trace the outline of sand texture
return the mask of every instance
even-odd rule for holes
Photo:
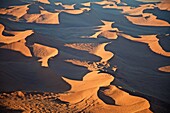
[[[0,5],[0,113],[170,113],[170,101],[169,97],[170,93],[170,27],[170,1],[168,0],[1,0]]]

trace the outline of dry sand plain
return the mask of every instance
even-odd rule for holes
[[[77,0],[1,0],[0,9],[0,112],[5,113],[40,113],[44,112],[59,113],[125,113],[170,113],[170,86],[170,24],[170,20],[168,16],[170,16],[170,0]]]

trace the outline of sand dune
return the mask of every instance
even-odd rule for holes
[[[114,24],[114,22],[112,22],[101,20],[104,25],[99,26],[95,27],[98,28],[94,30],[96,30],[96,33],[90,36],[89,38],[96,38],[100,35],[105,37],[109,39],[116,39],[117,37],[117,33],[115,32],[119,31],[118,28],[112,28],[112,24]]]
[[[139,17],[125,16],[128,20],[134,24],[138,25],[147,26],[170,26],[170,24],[167,22],[163,20],[157,19],[157,16],[154,15],[150,13],[145,14],[147,13],[143,14],[144,15]]]
[[[19,41],[21,42],[16,42],[6,45],[0,47],[0,48],[7,49],[15,51],[17,51],[28,57],[32,57],[32,55],[29,49],[25,44],[25,42]]]
[[[112,1],[102,0],[104,1],[97,2],[93,2],[94,4],[103,5],[114,5],[116,3]]]
[[[27,13],[27,11],[29,8],[27,7],[31,4],[25,4],[27,5],[15,6],[10,6],[8,10],[8,8],[4,8],[0,9],[0,14],[7,15],[11,15],[17,18],[15,19],[17,20]]]
[[[158,3],[157,6],[160,10],[165,10],[170,11],[170,1],[168,0],[161,0],[161,3]]]
[[[109,44],[110,43],[106,43],[98,44],[97,45],[92,43],[74,43],[72,44],[65,44],[65,46],[73,48],[79,50],[87,51],[91,54],[93,54],[100,57],[101,59],[100,63],[101,62],[106,62],[112,58],[114,54],[112,52],[108,51],[105,50],[105,46]]]
[[[40,14],[26,14],[22,17],[29,23],[33,23],[32,22],[44,24],[59,24],[59,13],[58,12],[54,13],[49,12],[44,10],[39,11],[42,13]]]
[[[0,43],[8,44],[22,40],[26,38],[34,32],[32,30],[20,31],[8,31],[8,33],[13,35],[15,36],[4,36],[2,33],[4,30],[5,29],[3,25],[1,23],[0,26]]]
[[[122,33],[118,35],[122,36],[127,39],[138,42],[146,43],[149,47],[151,50],[152,51],[158,54],[168,57],[170,57],[170,52],[167,52],[164,50],[163,49],[159,43],[159,39],[155,37],[158,35],[143,35],[139,36],[142,38],[135,38],[129,35],[125,34],[122,34]]]
[[[50,4],[49,0],[34,0],[45,4]]]
[[[91,2],[87,2],[85,3],[81,3],[81,5],[88,7],[92,6],[91,5]]]
[[[65,94],[60,94],[59,97],[60,100],[71,103],[77,103],[83,101],[84,99],[88,99],[92,97],[93,95],[94,97],[92,98],[97,98],[97,92],[99,89],[99,87],[107,86],[112,82],[114,78],[110,75],[105,73],[98,73],[98,71],[94,71],[89,73],[84,76],[82,81],[71,80],[63,77],[64,80],[71,85],[71,89]]]
[[[170,72],[170,66],[166,66],[158,68],[159,71],[166,72]]]
[[[63,4],[60,2],[55,2],[55,5],[60,5],[65,9],[74,9],[74,7],[76,4],[69,5]]]
[[[41,58],[40,60],[37,60],[41,62],[42,62],[41,66],[46,67],[48,67],[48,60],[52,57],[56,56],[58,54],[58,50],[55,48],[50,47],[35,43],[32,47],[33,47],[33,50],[34,56]]]
[[[90,11],[90,8],[81,8],[79,9],[73,9],[69,10],[71,9],[65,10],[57,10],[55,11],[64,12],[70,14],[75,14],[75,15],[84,13],[86,11]]]

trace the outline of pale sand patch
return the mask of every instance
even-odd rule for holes
[[[102,0],[104,1],[96,2],[92,2],[92,3],[100,5],[114,5],[116,3],[112,1]]]
[[[74,9],[62,10],[55,10],[59,12],[64,12],[70,14],[75,14],[75,15],[84,13],[86,11],[90,11],[92,9],[88,8],[82,8],[78,9]]]
[[[91,5],[91,2],[87,2],[85,3],[81,3],[81,5],[88,7],[92,6]]]
[[[170,26],[170,24],[166,21],[159,19],[156,18],[158,17],[150,13],[144,13],[143,16],[138,17],[126,16],[125,16],[128,20],[134,24],[138,25],[147,26]]]
[[[2,35],[3,32],[5,28],[1,23],[0,25],[0,43],[8,44],[22,40],[26,38],[32,34],[34,32],[32,30],[18,31],[8,31],[8,33],[13,35],[15,36],[6,36]]]
[[[59,13],[58,12],[54,13],[49,12],[44,10],[40,10],[41,14],[26,14],[22,17],[29,23],[33,23],[32,22],[44,24],[59,24]]]
[[[55,48],[50,47],[36,43],[34,43],[33,47],[32,45],[33,49],[34,56],[41,58],[42,59],[38,60],[38,61],[42,62],[41,66],[46,67],[48,67],[48,60],[52,57],[56,56],[58,54],[58,50]]]
[[[161,3],[157,4],[156,6],[161,10],[165,10],[170,11],[170,1],[168,0],[161,0]]]
[[[65,46],[73,48],[79,50],[87,51],[91,54],[93,54],[100,57],[101,59],[100,63],[101,62],[106,62],[112,58],[114,54],[112,52],[108,51],[105,50],[105,46],[109,44],[110,43],[106,43],[98,44],[97,45],[92,43],[74,43],[72,44],[65,44]]]
[[[158,68],[159,71],[166,72],[170,72],[170,66],[165,66]]]
[[[10,6],[8,10],[8,8],[4,8],[0,9],[0,14],[9,15],[15,16],[17,19],[21,18],[22,16],[26,14],[28,9],[30,9],[27,7],[31,4],[25,4],[27,5],[15,6]]]
[[[140,35],[140,38],[136,38],[126,34],[120,33],[118,34],[121,36],[122,36],[127,39],[138,42],[144,43],[148,45],[152,52],[153,51],[155,53],[168,57],[170,57],[170,52],[167,52],[164,50],[163,49],[159,43],[159,40],[156,36],[158,35]]]
[[[26,43],[21,41],[19,42],[14,42],[10,44],[2,46],[0,48],[7,49],[19,52],[23,54],[23,55],[28,57],[32,57],[32,55],[29,49],[25,44]]]
[[[65,9],[74,9],[74,6],[77,4],[70,4],[72,5],[64,4],[60,3],[62,2],[57,2],[53,3],[56,5],[60,5]]]
[[[118,28],[112,28],[112,24],[114,24],[114,22],[112,22],[101,20],[101,22],[105,25],[97,26],[95,30],[96,30],[95,34],[92,35],[87,38],[96,38],[100,35],[106,37],[104,38],[113,39],[117,39],[117,32],[119,31]],[[86,37],[87,36],[82,36],[82,38]]]
[[[45,4],[50,4],[49,0],[34,0]]]

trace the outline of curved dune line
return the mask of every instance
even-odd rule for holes
[[[166,72],[170,72],[170,66],[165,66],[158,68],[159,71]]]
[[[128,20],[134,24],[138,25],[149,26],[170,26],[170,24],[167,22],[163,20],[157,19],[157,17],[155,15],[148,13],[145,14],[144,12],[144,15],[140,17],[125,16]]]
[[[39,2],[46,4],[50,4],[49,0],[36,0]]]
[[[152,51],[158,54],[168,57],[170,57],[170,52],[167,52],[164,50],[163,49],[160,45],[159,43],[159,39],[156,38],[157,35],[143,35],[139,36],[142,38],[135,38],[131,36],[126,34],[121,33],[118,35],[122,36],[127,39],[138,42],[146,43],[149,47],[151,50]]]
[[[73,9],[69,10],[71,9],[65,10],[57,10],[55,11],[64,12],[70,14],[77,14],[75,15],[80,14],[81,14],[85,12],[86,11],[90,11],[90,8],[81,8],[79,9]]]
[[[5,8],[0,9],[0,14],[3,14],[15,16],[18,20],[20,18],[28,12],[26,11],[30,8],[27,7],[31,4],[25,4],[27,5],[15,6],[10,6],[9,9]]]
[[[0,48],[7,49],[15,51],[17,51],[28,57],[32,57],[32,55],[29,49],[25,44],[25,42],[19,41],[21,42],[16,42],[6,45],[0,47]]]
[[[101,20],[104,25],[98,26],[97,25],[97,29],[95,29],[97,32],[89,37],[92,38],[96,38],[100,35],[101,35],[109,39],[116,39],[117,37],[115,33],[116,32],[112,33],[109,31],[117,31],[115,32],[119,31],[118,28],[112,28],[112,24],[115,22],[112,22]]]
[[[161,0],[161,3],[157,4],[156,6],[161,10],[165,10],[170,11],[170,1],[168,0]]]
[[[29,23],[32,22],[44,24],[59,24],[59,16],[58,18],[59,14],[60,13],[52,13],[44,10],[40,10],[41,14],[26,14],[22,17]]]
[[[114,79],[115,78],[110,75],[106,73],[98,73],[98,71],[92,71],[94,72],[90,72],[84,76],[82,81],[71,80],[64,77],[63,76],[63,80],[67,82],[67,83],[71,85],[71,89],[65,94],[59,94],[59,99],[66,102],[73,103],[71,104],[81,102],[82,100],[90,98],[93,96],[95,96],[92,98],[98,98],[97,95],[97,91],[98,91],[100,87],[104,86],[108,86]]]
[[[93,54],[100,57],[101,59],[100,63],[101,62],[106,62],[112,58],[114,54],[112,52],[108,51],[105,50],[105,46],[109,44],[110,43],[104,43],[96,45],[92,43],[74,43],[72,44],[65,44],[65,46],[73,48],[78,50],[82,50],[87,51],[91,54]]]
[[[96,2],[92,2],[92,3],[100,5],[114,5],[115,2],[111,1],[102,0],[104,1]]]
[[[36,43],[34,43],[33,47],[32,45],[33,49],[34,56],[41,58],[42,59],[38,60],[38,61],[42,62],[41,66],[46,67],[48,67],[48,60],[52,57],[56,56],[58,54],[58,50],[55,48],[50,47],[46,46]]]
[[[150,108],[150,104],[149,103],[146,99],[139,97],[130,95],[130,94],[122,90],[121,90],[115,86],[111,85],[110,84],[109,89],[104,90],[104,94],[110,97],[115,101],[115,105],[118,105],[116,106],[107,106],[111,108],[116,112],[114,113],[134,113],[138,112],[140,113],[144,113],[148,112],[149,113],[153,113],[148,109]]]
[[[5,29],[3,25],[1,23],[0,25],[0,43],[8,44],[19,41],[24,39],[33,33],[33,31],[32,30],[18,31],[12,32],[8,31],[8,33],[13,35],[15,36],[3,36],[2,33],[4,30]]]
[[[69,5],[63,4],[60,2],[56,2],[53,4],[57,5],[61,5],[64,9],[74,9],[74,6],[77,4],[73,4]]]

